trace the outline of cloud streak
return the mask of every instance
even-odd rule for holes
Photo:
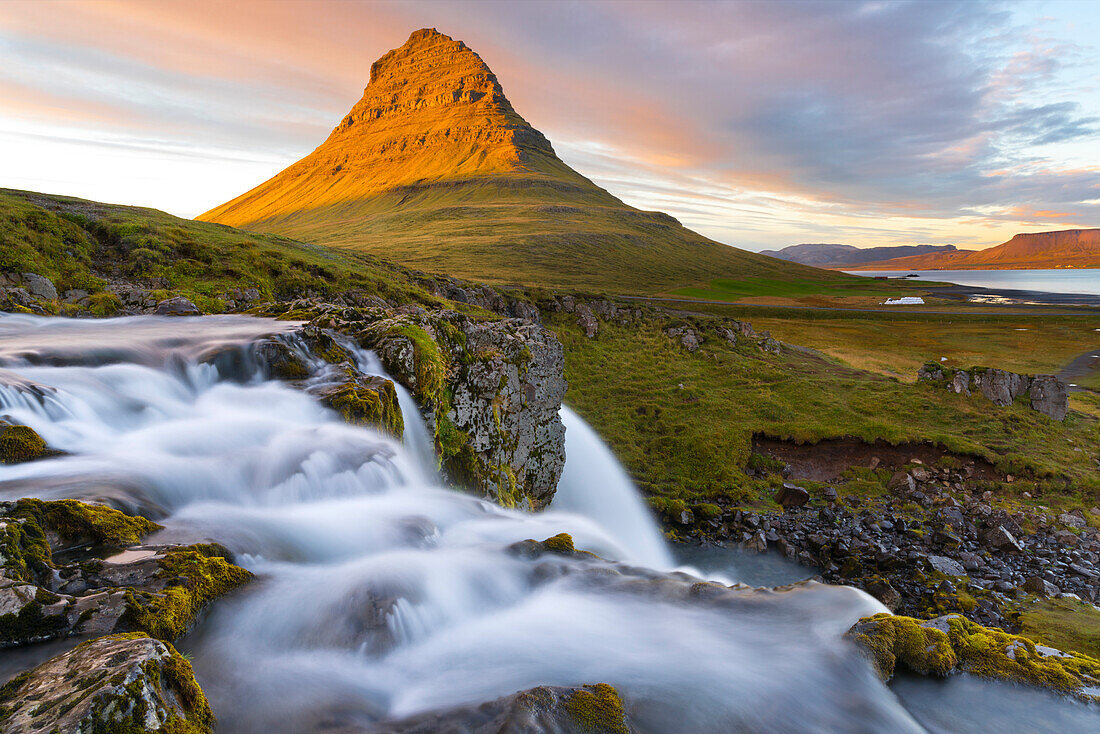
[[[164,187],[135,186],[127,201],[192,215],[239,193],[242,180],[257,182],[314,148],[360,95],[372,61],[420,26],[434,26],[469,43],[498,74],[517,110],[553,140],[565,160],[633,205],[664,209],[718,240],[759,249],[819,236],[865,245],[920,241],[996,244],[1019,229],[1099,225],[1100,172],[1096,144],[1100,107],[1094,50],[1074,38],[1059,37],[1059,22],[1096,23],[1085,3],[1078,17],[1045,21],[1021,6],[989,2],[486,2],[462,5],[446,2],[86,2],[8,3],[0,6],[0,146],[17,145],[22,134],[41,152],[65,141],[70,192],[95,198],[97,178],[84,168],[102,161],[102,145],[130,145],[135,168],[148,149],[166,177],[189,176]],[[3,186],[36,179],[36,172],[8,169]],[[84,158],[72,149],[74,139],[101,150]],[[194,161],[166,164],[158,151],[178,157],[193,151]]]

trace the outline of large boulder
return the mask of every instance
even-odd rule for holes
[[[1063,381],[1052,375],[1029,376],[996,369],[979,367],[968,370],[941,367],[933,362],[923,366],[917,373],[918,380],[938,384],[955,393],[970,396],[972,388],[977,389],[985,397],[999,407],[1011,406],[1018,398],[1026,398],[1031,408],[1056,420],[1063,420],[1068,410],[1068,395],[1067,386]]]
[[[1068,409],[1068,395],[1067,386],[1063,381],[1052,375],[1042,375],[1035,377],[1032,381],[1030,391],[1030,404],[1033,409],[1056,420],[1063,420],[1066,416]]]
[[[1086,699],[1097,698],[1096,691],[1100,689],[1100,661],[1082,654],[1062,652],[994,628],[983,627],[958,614],[948,614],[928,621],[882,613],[860,619],[846,634],[869,658],[881,678],[888,681],[899,668],[923,675],[945,676],[958,672],[1052,689]]]
[[[193,302],[181,296],[176,296],[157,303],[154,312],[156,315],[177,317],[188,316],[198,316],[202,313]]]
[[[627,720],[622,701],[616,689],[606,683],[579,687],[556,687],[542,686],[519,692],[489,702],[419,716],[370,729],[378,734],[435,734],[439,732],[450,732],[466,734],[499,734],[506,732],[529,734],[629,734],[635,730]]]
[[[502,505],[538,508],[549,504],[564,466],[564,429],[559,415],[565,392],[563,347],[547,329],[525,320],[476,321],[451,311],[386,318],[371,323],[356,334],[362,346],[376,351],[389,374],[413,392],[435,437],[442,469],[454,483],[485,494]]]
[[[16,677],[0,689],[0,734],[32,734],[114,732],[133,734],[164,732],[212,733],[215,721],[205,696],[195,680],[191,664],[169,644],[136,633],[104,637],[87,642]]]
[[[31,295],[50,300],[54,300],[58,298],[58,293],[54,284],[49,278],[35,273],[23,273],[22,278],[23,284]]]

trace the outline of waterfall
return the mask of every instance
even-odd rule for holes
[[[241,316],[168,320],[150,317],[89,321],[0,315],[0,412],[35,429],[66,455],[0,468],[0,500],[28,496],[97,498],[153,513],[164,527],[150,542],[216,540],[231,548],[258,579],[231,597],[218,601],[179,647],[190,655],[224,732],[311,731],[318,727],[369,729],[382,720],[494,699],[533,686],[606,682],[619,688],[642,732],[920,732],[919,728],[841,635],[857,618],[883,608],[855,589],[815,585],[784,592],[731,592],[719,603],[695,593],[696,577],[674,572],[655,525],[605,446],[577,416],[565,408],[569,458],[558,498],[547,512],[531,514],[503,509],[477,497],[439,486],[433,458],[424,455],[429,437],[403,394],[407,431],[404,443],[343,422],[303,391],[247,371],[247,342],[294,326]],[[526,557],[511,546],[526,539],[539,540],[564,531],[595,555]],[[362,366],[380,370],[370,353],[355,353]]]
[[[566,464],[551,506],[553,510],[573,512],[590,518],[602,526],[627,553],[625,559],[658,569],[673,568],[673,560],[659,529],[630,479],[596,432],[573,410],[563,405],[561,416],[566,429]]]

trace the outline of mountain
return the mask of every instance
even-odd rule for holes
[[[684,227],[670,215],[631,208],[560,161],[548,140],[513,109],[495,75],[473,50],[434,29],[422,29],[374,63],[362,98],[317,149],[258,187],[202,215],[200,219],[320,244],[369,252],[424,270],[487,281],[646,292],[723,277],[812,278],[845,278],[791,265],[714,242]]]
[[[1005,243],[983,250],[961,250],[862,263],[857,269],[890,270],[1012,269],[1089,268],[1100,268],[1100,229],[1076,229],[1016,235]]]
[[[957,251],[954,245],[917,245],[862,248],[841,244],[800,244],[786,247],[777,251],[762,251],[761,254],[788,261],[824,268],[845,268],[863,263],[930,253]]]

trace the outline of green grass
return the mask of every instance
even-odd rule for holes
[[[601,323],[597,338],[587,339],[569,314],[549,316],[548,324],[565,344],[569,403],[601,433],[646,494],[702,501],[754,502],[767,495],[768,486],[745,475],[754,432],[809,443],[828,438],[857,437],[869,442],[879,439],[892,443],[931,441],[956,452],[986,458],[1005,471],[1026,478],[1011,485],[1019,492],[1029,488],[1038,501],[1078,506],[1096,502],[1100,488],[1095,468],[1096,446],[1100,444],[1100,421],[1093,415],[1074,413],[1060,424],[1020,404],[1000,409],[981,399],[970,399],[925,385],[912,385],[805,353],[766,354],[747,342],[734,347],[711,333],[700,351],[692,355],[662,333],[671,320],[649,321],[635,327]]]
[[[1020,615],[1021,634],[1035,641],[1061,650],[1078,652],[1100,659],[1100,612],[1087,602],[1065,599],[1045,599],[1037,602]]]
[[[1096,317],[1014,316],[941,315],[934,319],[890,319],[857,314],[842,318],[818,318],[812,313],[802,312],[793,317],[751,318],[755,328],[768,330],[781,341],[814,348],[851,366],[914,381],[918,369],[925,363],[946,357],[945,365],[955,367],[988,366],[1029,374],[1056,373],[1091,346],[1100,347],[1100,333],[1094,331],[1100,321],[1100,313]]]
[[[747,299],[764,298],[773,299],[802,299],[813,296],[820,296],[832,299],[858,299],[880,302],[888,298],[904,295],[924,295],[928,292],[925,284],[901,280],[886,282],[864,277],[856,281],[846,280],[828,280],[817,277],[805,277],[800,275],[789,278],[765,278],[753,277],[741,279],[715,279],[705,285],[680,288],[672,291],[672,295],[690,298],[735,302]]]
[[[72,198],[0,189],[0,272],[33,272],[51,278],[61,293],[72,288],[101,294],[109,278],[141,284],[153,290],[183,293],[209,312],[224,308],[217,296],[233,288],[257,288],[265,299],[288,299],[311,294],[326,296],[353,288],[401,301],[435,302],[407,271],[364,254],[337,252],[272,235],[258,235],[220,225],[184,220],[153,209],[104,204]],[[102,299],[106,313],[113,307]]]
[[[572,177],[513,175],[454,180],[419,186],[407,186],[361,199],[289,212],[247,224],[249,230],[277,233],[345,250],[371,253],[417,269],[496,284],[517,284],[619,294],[652,294],[722,276],[730,278],[811,279],[837,283],[862,281],[861,277],[784,262],[716,243],[684,227],[667,214],[635,210],[574,173]]]

